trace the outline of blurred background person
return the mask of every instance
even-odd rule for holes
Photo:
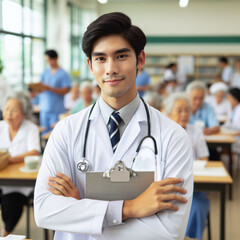
[[[221,80],[224,82],[228,85],[232,84],[231,83],[231,81],[233,73],[232,67],[228,65],[228,59],[225,57],[221,57],[219,60],[219,66],[221,70]]]
[[[211,95],[206,98],[205,97],[205,102],[209,103],[214,109],[217,116],[218,121],[224,121],[230,117],[231,113],[231,106],[229,102],[226,97],[227,95],[228,90],[228,86],[225,83],[221,82],[217,82],[213,84],[212,84],[210,88],[210,91]]]
[[[150,86],[150,77],[144,70],[143,68],[142,70],[138,70],[138,73],[136,79],[136,87],[140,97],[143,97],[145,92],[145,91],[149,90]]]
[[[76,113],[80,111],[89,106],[95,102],[95,98],[94,100],[92,96],[93,94],[93,86],[91,82],[89,81],[85,81],[80,84],[80,94],[81,98],[76,102],[74,106],[69,112],[71,114]]]
[[[98,99],[100,97],[101,93],[101,89],[97,83],[96,79],[95,81],[94,79],[92,83],[93,87],[93,97],[94,99]]]
[[[1,60],[0,61],[0,120],[2,120],[2,116],[3,102],[6,97],[12,90],[8,83],[7,83],[2,75],[3,68],[3,64]]]
[[[191,105],[187,95],[184,93],[174,93],[166,99],[165,104],[165,112],[168,116],[170,118],[177,123],[187,131],[192,147],[193,151],[194,159],[203,160],[208,160],[209,153],[208,148],[201,129],[196,126],[189,124],[189,120],[191,112]],[[202,234],[206,225],[206,221],[209,211],[209,200],[204,192],[194,192],[193,197],[190,215],[189,217],[188,226],[186,232],[186,236],[187,236],[201,240],[202,238]]]
[[[66,110],[64,106],[64,95],[69,92],[71,86],[71,82],[68,73],[61,68],[58,63],[58,55],[56,51],[52,50],[47,50],[45,53],[45,57],[46,61],[50,68],[47,68],[44,72],[41,77],[41,81],[42,83],[40,96],[39,100],[40,116],[40,125],[46,129],[41,133],[44,134],[50,131],[53,124],[58,121],[59,114],[64,113]]]
[[[190,100],[191,105],[191,109],[192,111],[190,116],[189,123],[192,124],[197,125],[203,129],[203,133],[207,135],[210,135],[219,132],[220,128],[219,127],[219,123],[216,116],[215,112],[211,105],[205,102],[204,101],[205,94],[206,88],[204,83],[200,81],[194,81],[190,83],[189,83],[186,89],[186,91]]]
[[[240,88],[240,59],[237,59],[235,63],[235,67],[236,71],[233,76],[232,82],[231,86],[235,88]]]
[[[237,142],[232,145],[232,151],[240,156],[240,89],[238,88],[231,88],[228,93],[228,99],[232,107],[232,114],[230,118],[228,120],[223,126],[227,128],[235,130],[234,134],[233,135],[237,136]]]
[[[32,114],[32,107],[31,103],[30,98],[26,93],[22,92],[15,92],[9,95],[8,95],[4,104],[3,113],[3,119],[5,120],[0,121],[0,148],[4,149],[8,149],[10,156],[8,160],[10,164],[18,163],[23,162],[25,156],[35,155],[39,155],[40,151],[40,147],[39,132],[38,128],[35,124],[30,121]],[[11,233],[19,220],[22,214],[23,206],[26,204],[28,195],[34,190],[30,187],[2,187],[1,209],[2,217],[4,224],[4,228],[1,236],[6,236]]]
[[[66,110],[69,110],[73,108],[75,104],[79,99],[80,97],[79,88],[79,84],[78,82],[74,82],[72,85],[70,92],[68,92],[68,93],[64,95],[64,106]]]
[[[153,91],[149,91],[145,92],[143,99],[151,106],[155,108],[160,111],[161,111],[163,101],[163,97],[158,94],[157,92]]]
[[[164,72],[163,78],[163,82],[165,82],[167,86],[166,85],[166,90],[168,94],[168,95],[176,91],[177,83],[176,68],[176,64],[172,63],[168,65]]]

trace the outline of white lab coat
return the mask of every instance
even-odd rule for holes
[[[152,135],[156,138],[158,150],[157,163],[157,180],[170,177],[181,177],[185,179],[183,186],[188,191],[185,196],[188,200],[187,204],[176,203],[180,209],[176,212],[168,210],[162,211],[149,217],[138,219],[129,219],[122,224],[118,224],[114,226],[111,222],[117,214],[122,215],[122,205],[117,201],[110,202],[88,199],[84,198],[85,194],[85,174],[78,171],[76,166],[82,155],[84,138],[89,108],[60,121],[54,129],[47,144],[44,154],[42,164],[39,172],[35,189],[35,198],[34,202],[35,219],[38,226],[45,228],[56,230],[55,239],[60,240],[97,240],[101,239],[108,240],[120,240],[124,239],[139,240],[147,239],[156,240],[166,240],[183,239],[187,225],[191,204],[193,188],[192,163],[193,162],[191,145],[186,133],[182,128],[153,108],[149,106],[152,126]],[[131,166],[138,145],[140,141],[147,133],[147,119],[145,110],[142,102],[126,128],[122,136],[115,154],[113,154],[108,131],[101,114],[98,102],[98,100],[90,118],[91,121],[87,143],[86,157],[91,163],[92,167],[92,171],[105,171],[113,166],[119,159],[123,160],[127,167]],[[81,200],[55,195],[47,190],[48,176],[55,176],[57,171],[61,172],[70,177],[78,189],[80,194]],[[141,163],[136,164],[136,168],[149,169],[154,169],[154,161],[147,161],[154,158],[153,145],[150,141],[146,141],[140,152]]]

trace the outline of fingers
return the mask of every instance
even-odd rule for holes
[[[159,181],[155,183],[159,183],[160,186],[164,186],[172,184],[176,184],[184,182],[184,179],[180,178],[167,178],[165,179],[164,179],[160,181]]]
[[[189,201],[183,197],[176,194],[166,194],[161,196],[161,200],[159,201],[177,201],[182,203],[186,203]]]
[[[54,188],[62,193],[62,195],[67,196],[69,195],[69,193],[65,187],[66,186],[61,185],[57,183],[55,182],[57,181],[52,182],[54,181],[48,181],[48,184],[49,186]]]
[[[69,177],[59,172],[58,173],[57,171],[56,176],[62,179],[68,184],[71,189],[75,188],[75,186],[72,181]]]

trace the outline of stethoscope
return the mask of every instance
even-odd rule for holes
[[[82,158],[77,164],[77,168],[80,172],[85,173],[90,171],[91,169],[91,164],[86,158],[86,147],[88,135],[90,124],[90,117],[93,110],[95,106],[96,102],[95,102],[92,107],[89,113],[88,120],[86,128],[85,136],[84,141],[83,154]],[[156,157],[158,153],[157,146],[155,138],[151,135],[151,126],[149,110],[145,101],[141,98],[142,101],[144,105],[147,117],[147,120],[148,132],[146,136],[142,138],[137,148],[135,157],[133,158],[131,169],[133,168],[133,165],[137,157],[142,145],[145,139],[146,140],[148,138],[152,139],[152,140],[154,144],[155,162],[156,161]]]

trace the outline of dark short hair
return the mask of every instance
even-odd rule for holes
[[[45,56],[46,54],[49,58],[54,59],[58,58],[58,55],[56,51],[54,50],[46,50],[45,52]]]
[[[168,64],[166,68],[169,69],[173,68],[171,67],[176,67],[177,65],[178,64],[172,62]]]
[[[219,62],[224,62],[222,63],[228,64],[228,61],[226,57],[220,57],[219,60]]]
[[[86,31],[84,34],[82,41],[82,48],[87,57],[91,60],[92,49],[95,42],[100,38],[105,36],[114,35],[121,35],[131,46],[135,51],[137,59],[139,55],[144,48],[146,44],[146,37],[142,30],[136,26],[132,25],[131,20],[128,16],[120,12],[113,12],[111,13],[105,14],[101,16],[94,21],[88,26]]]
[[[240,89],[238,88],[232,88],[229,90],[229,94],[232,96],[240,103]]]

